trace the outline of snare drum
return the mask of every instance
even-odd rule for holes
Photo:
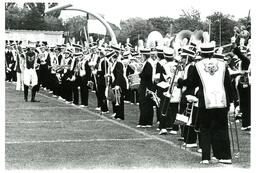
[[[140,84],[140,80],[141,80],[139,76],[139,74],[134,73],[136,74],[132,74],[128,76],[129,83],[130,85],[130,89],[138,89]]]

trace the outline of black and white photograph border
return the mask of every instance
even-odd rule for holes
[[[204,73],[213,77],[223,65],[234,61],[236,70],[223,71],[232,77],[249,75],[251,104],[255,106],[255,77],[250,77],[255,74],[255,58],[253,58],[249,70],[239,66],[239,54],[256,56],[256,51],[248,45],[255,45],[255,9],[253,0],[238,1],[204,0],[155,1],[137,0],[119,0],[36,1],[2,1],[0,13],[2,19],[0,49],[3,57],[0,65],[2,80],[0,84],[2,97],[0,103],[1,142],[0,165],[2,171],[105,171],[146,171],[189,171],[193,169],[197,171],[253,171],[256,167],[255,128],[256,116],[249,117],[250,125],[243,125],[247,119],[243,117],[238,88],[230,94],[237,95],[237,103],[231,103],[226,120],[231,160],[212,157],[214,152],[210,149],[210,158],[206,159],[199,150],[202,143],[198,141],[198,126],[205,127],[197,122],[200,113],[190,117],[182,116],[187,112],[199,109],[200,105],[212,106],[196,97],[183,97],[183,93],[198,78],[202,87],[210,83],[209,91],[219,89],[218,84],[226,86],[226,75],[222,75],[225,82],[203,82]],[[205,70],[200,71],[196,64],[190,74],[186,68],[193,55],[192,61],[203,62],[209,54],[218,62],[217,69],[211,66],[215,61],[204,61]],[[161,66],[165,74],[157,70],[160,60],[165,60],[165,65]],[[250,114],[255,115],[255,108],[245,104],[245,108],[251,108]],[[18,76],[17,63],[20,67],[19,70],[24,71],[24,75]],[[184,90],[178,97],[177,103],[174,92]],[[6,56],[11,48],[11,62]],[[204,108],[208,115],[214,116],[216,112],[209,112]],[[151,69],[150,78],[143,77]],[[206,90],[201,90],[205,99],[207,94]],[[195,142],[189,143],[190,138],[196,138]],[[188,133],[196,130],[195,136]],[[164,93],[163,88],[171,94],[167,98],[168,92]],[[217,155],[226,155],[222,153],[215,151]],[[185,98],[184,112],[182,105]],[[163,54],[161,59],[157,54]],[[242,88],[247,88],[243,82]],[[230,93],[224,88],[224,93]],[[249,21],[250,29],[246,25]],[[194,77],[185,79],[190,75]],[[57,60],[61,55],[62,60]]]

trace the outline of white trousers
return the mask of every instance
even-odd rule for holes
[[[24,78],[23,80],[24,76],[23,78],[23,72],[19,73],[18,71],[16,74],[17,75],[16,90],[20,90],[24,91]]]
[[[28,86],[30,86],[31,84],[32,87],[38,84],[38,79],[37,74],[35,69],[25,69],[24,72],[24,84]]]

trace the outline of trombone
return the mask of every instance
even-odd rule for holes
[[[186,98],[188,102],[187,104],[186,111],[186,115],[188,118],[189,116],[188,121],[185,125],[189,127],[194,127],[195,132],[196,131],[195,128],[195,126],[197,125],[193,124],[193,119],[194,107],[197,102],[198,102],[198,98],[195,98],[197,97],[191,95],[187,95]],[[186,139],[185,143],[187,144],[190,132],[190,128],[188,128]],[[198,118],[198,114],[196,114],[196,117],[195,119],[197,122]],[[185,148],[186,150],[186,146],[185,144]],[[195,121],[194,123],[196,123]]]
[[[174,70],[174,74],[171,81],[167,91],[167,93],[170,93],[170,98],[168,97],[166,96],[164,97],[163,106],[161,110],[161,114],[162,116],[166,116],[170,102],[170,99],[171,99],[174,87],[174,83],[176,76],[181,69],[181,67],[182,69],[181,64],[178,64],[176,67],[175,72]],[[167,105],[165,108],[166,103],[167,101]]]

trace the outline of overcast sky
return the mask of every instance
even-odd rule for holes
[[[219,11],[225,14],[229,14],[234,15],[235,19],[248,16],[248,12],[250,8],[252,0],[237,0],[233,1],[227,0],[94,0],[72,1],[61,1],[60,4],[70,3],[74,5],[74,7],[81,8],[104,14],[107,18],[111,18],[112,20],[116,21],[133,17],[139,17],[147,19],[151,17],[168,16],[173,18],[177,18],[183,14],[182,10],[186,11],[193,8],[200,11],[202,20],[205,20],[206,16],[211,15],[214,11]],[[71,16],[76,15],[82,13],[76,13],[69,11],[62,11],[61,17],[65,19]]]

